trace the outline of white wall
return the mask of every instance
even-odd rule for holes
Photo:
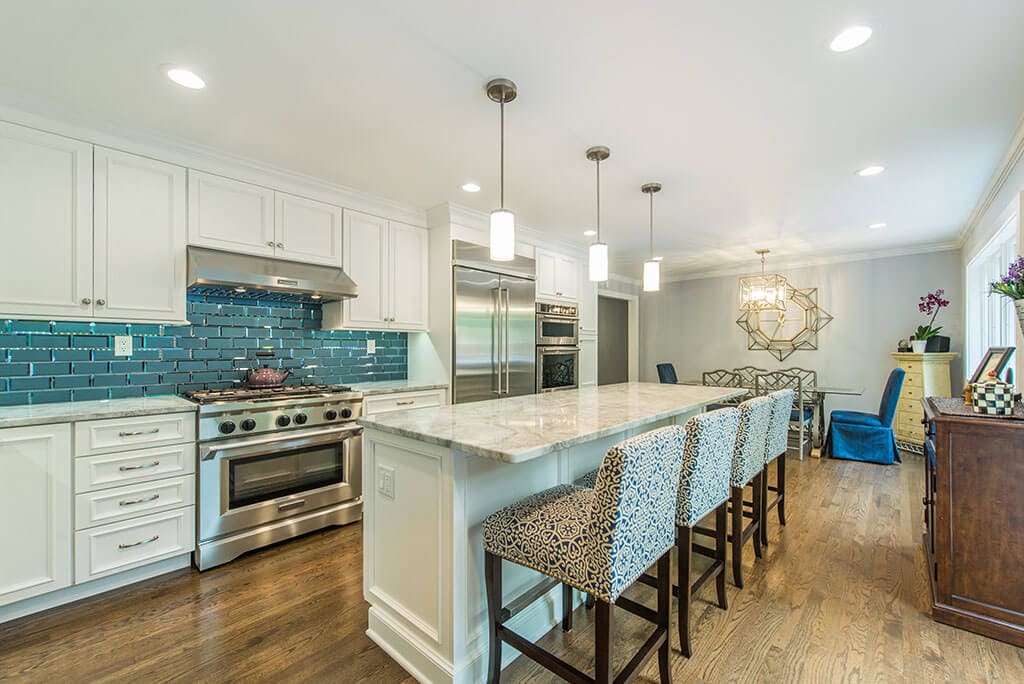
[[[819,333],[819,350],[796,351],[781,363],[766,351],[748,351],[745,332],[737,325],[739,292],[738,276],[725,276],[664,284],[661,292],[640,296],[641,380],[657,382],[656,362],[674,362],[680,380],[699,379],[702,371],[749,365],[770,369],[796,366],[818,370],[821,385],[864,387],[865,393],[860,397],[830,397],[828,407],[875,411],[888,373],[895,363],[890,355],[900,338],[909,338],[916,326],[927,322],[917,309],[919,296],[942,287],[952,305],[942,311],[937,322],[951,338],[951,351],[961,351],[963,343],[963,297],[960,253],[956,250],[788,269],[782,272],[797,287],[818,287],[818,303],[835,318]],[[961,374],[959,358],[951,368],[955,387]]]

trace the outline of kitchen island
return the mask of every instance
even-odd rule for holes
[[[575,479],[598,466],[607,450],[621,440],[666,425],[681,424],[705,407],[746,393],[744,389],[639,383],[620,384],[386,414],[360,420],[365,429],[363,443],[364,518],[364,596],[370,604],[368,635],[421,682],[483,682],[488,648],[481,525],[487,515],[533,493]],[[555,588],[511,618],[509,626],[531,640],[538,637],[559,621],[560,592]],[[504,574],[505,604],[542,582],[539,573],[506,563]],[[503,650],[503,667],[519,654],[508,645]]]

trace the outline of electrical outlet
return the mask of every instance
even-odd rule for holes
[[[127,357],[132,355],[133,351],[133,342],[131,336],[114,336],[114,356],[119,357]]]
[[[395,472],[394,468],[387,466],[379,465],[377,471],[377,488],[379,493],[383,496],[391,499],[395,499]]]
[[[366,350],[367,354],[376,354],[376,339],[367,339]]]

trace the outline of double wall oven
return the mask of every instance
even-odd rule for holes
[[[543,303],[537,303],[536,309],[536,392],[547,392],[568,389],[576,389],[579,385],[579,318],[577,306]]]

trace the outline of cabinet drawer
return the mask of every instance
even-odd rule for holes
[[[170,511],[146,516],[76,532],[75,537],[75,582],[79,583],[190,552],[194,549],[195,537],[195,508],[191,506]]]
[[[901,397],[898,402],[897,409],[900,412],[912,413],[921,417],[923,417],[923,408],[919,400],[911,398]]]
[[[75,499],[75,526],[78,530],[137,517],[141,515],[194,505],[195,476],[181,476],[77,495]]]
[[[917,373],[919,374],[923,372],[923,363],[918,360],[901,359],[899,362],[899,367],[905,370],[907,374],[913,373]]]
[[[183,444],[84,457],[75,460],[75,493],[82,493],[126,484],[144,482],[171,476],[183,475],[195,473],[196,447],[194,443]]]
[[[897,421],[900,426],[904,426],[907,428],[922,427],[921,421],[923,417],[922,412],[899,412],[897,415]]]
[[[82,456],[119,451],[157,445],[195,441],[195,414],[191,412],[79,422],[75,424],[75,456]]]
[[[368,416],[397,411],[442,406],[445,402],[445,389],[373,396],[364,398],[363,414]]]
[[[924,428],[921,424],[914,425],[902,424],[897,427],[896,432],[898,437],[909,439],[913,441],[920,442],[924,442]]]
[[[908,399],[918,401],[923,398],[923,389],[921,385],[908,385],[906,382],[903,386],[901,393],[901,399]]]
[[[924,383],[923,374],[916,372],[907,372],[905,375],[903,385],[904,388],[910,387],[914,387],[919,389],[923,388]]]

